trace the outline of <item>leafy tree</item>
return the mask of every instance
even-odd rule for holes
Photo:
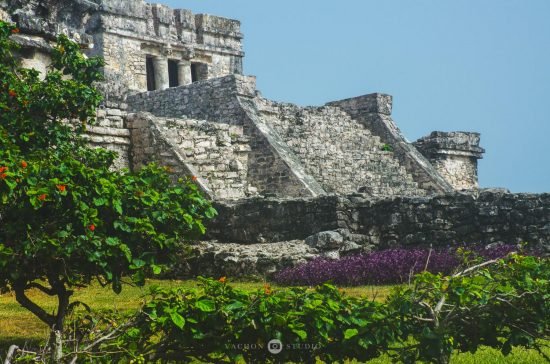
[[[13,54],[18,48],[8,37],[19,30],[12,25],[0,21],[0,289],[12,289],[18,301],[52,329],[52,354],[54,361],[62,357],[60,336],[64,328],[64,320],[71,307],[71,296],[75,287],[86,286],[96,279],[103,285],[111,285],[115,292],[121,292],[123,277],[129,276],[135,284],[142,285],[147,273],[159,273],[180,240],[204,233],[203,219],[215,216],[215,211],[190,180],[172,184],[166,170],[152,164],[135,173],[111,170],[115,152],[87,147],[82,135],[88,124],[93,124],[95,111],[101,100],[101,94],[91,85],[101,79],[102,59],[88,58],[80,53],[78,46],[62,35],[52,54],[52,65],[42,79],[37,71],[21,68]],[[57,310],[52,314],[28,297],[27,292],[32,287],[57,298]]]

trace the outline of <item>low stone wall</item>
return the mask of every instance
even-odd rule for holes
[[[216,207],[221,215],[209,225],[209,238],[229,242],[252,243],[302,239],[319,231],[346,229],[355,234],[364,235],[367,243],[382,248],[400,246],[439,246],[480,243],[487,244],[495,242],[516,243],[524,241],[550,248],[550,194],[513,194],[498,192],[483,192],[478,195],[455,193],[430,197],[403,197],[381,200],[368,199],[365,195],[356,194],[345,197],[329,196],[316,198],[284,200],[268,199],[251,199],[228,204],[218,203]]]
[[[255,198],[232,202],[214,202],[214,206],[218,212],[218,217],[207,225],[207,238],[226,242],[252,244],[257,243],[287,241],[297,239],[303,239],[319,231],[338,229],[338,218],[337,214],[339,203],[339,198],[335,196],[323,196],[316,198],[301,198],[293,199]]]
[[[518,194],[483,192],[477,196],[457,193],[427,198],[400,198],[375,202],[349,202],[356,213],[353,224],[356,224],[357,232],[368,235],[372,243],[381,247],[429,245],[446,245],[478,243],[487,244],[495,242],[503,242],[513,244],[523,241],[550,247],[550,194]]]

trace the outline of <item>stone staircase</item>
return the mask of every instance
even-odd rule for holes
[[[172,118],[154,118],[157,129],[162,135],[165,141],[184,159],[187,164],[192,166],[205,185],[214,192],[217,199],[236,199],[243,198],[255,190],[249,187],[247,182],[249,143],[248,138],[244,136],[242,126],[209,122],[201,120]],[[173,153],[163,153],[162,156],[164,164],[172,167],[175,173],[179,173],[180,163]]]
[[[351,118],[349,114],[337,107],[328,106],[303,108],[290,104],[272,102],[264,99],[259,104],[259,111],[265,123],[270,124],[301,161],[307,173],[311,174],[327,192],[346,194],[360,190],[374,196],[397,196],[401,195],[420,196],[425,195],[425,191],[421,189],[394,156],[390,146],[386,146],[363,125]]]

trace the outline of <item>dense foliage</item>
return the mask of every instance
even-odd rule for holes
[[[82,137],[87,125],[94,122],[94,115],[101,98],[92,83],[101,79],[102,60],[95,58],[88,58],[81,54],[78,45],[61,35],[52,54],[52,63],[46,75],[39,75],[37,71],[21,68],[13,55],[18,48],[8,37],[18,29],[0,21],[0,289],[13,289],[18,302],[42,320],[55,332],[63,331],[65,316],[70,308],[71,288],[87,285],[93,278],[105,285],[110,284],[115,292],[120,292],[123,275],[131,276],[134,283],[143,284],[146,272],[159,273],[177,242],[186,237],[204,232],[203,219],[216,213],[189,180],[173,186],[165,170],[152,164],[136,173],[111,170],[116,153],[88,147]],[[47,312],[28,297],[26,291],[32,287],[58,299],[58,310],[53,313]]]
[[[412,285],[397,290],[388,302],[389,310],[397,314],[401,322],[400,327],[404,336],[415,338],[415,344],[405,345],[402,355],[403,361],[412,362],[422,360],[439,363],[448,363],[452,350],[475,352],[482,344],[500,349],[505,355],[509,354],[513,346],[535,347],[539,349],[536,339],[550,339],[550,267],[548,259],[512,254],[506,259],[486,262],[450,276],[435,275],[425,271],[416,277]]]
[[[434,250],[417,248],[413,249],[407,249],[399,248],[349,256],[336,260],[325,258],[318,258],[298,266],[281,270],[274,275],[273,280],[279,284],[290,285],[315,285],[330,281],[336,284],[349,286],[371,284],[398,284],[408,282],[414,274],[427,270],[433,273],[449,274],[458,269],[463,260],[461,254],[466,249],[438,249]],[[472,246],[467,249],[472,254],[485,259],[492,259],[504,256],[518,248],[512,245],[494,245],[486,248]]]
[[[243,359],[248,362],[267,361],[273,357],[268,350],[270,340],[277,339],[284,343],[283,351],[276,357],[283,361],[306,362],[317,355],[329,361],[351,357],[363,360],[379,356],[389,342],[394,340],[393,331],[386,329],[392,324],[383,304],[355,299],[344,296],[333,286],[326,284],[311,290],[300,288],[276,291],[267,285],[263,290],[251,293],[232,288],[223,281],[203,280],[203,291],[155,290],[149,303],[145,305],[142,312],[122,340],[122,346],[138,353],[148,362],[157,360],[183,362],[196,358],[209,362],[225,359],[236,360]]]
[[[395,361],[411,363],[419,360],[436,363],[448,363],[452,351],[476,351],[480,345],[495,347],[508,354],[512,346],[536,347],[538,338],[548,339],[550,310],[550,266],[547,259],[512,254],[504,259],[481,263],[449,276],[424,272],[414,277],[410,285],[398,287],[384,304],[360,298],[347,297],[332,285],[324,284],[313,289],[295,288],[276,290],[266,285],[263,290],[248,292],[234,289],[224,280],[202,280],[202,290],[154,289],[140,313],[118,326],[111,323],[79,335],[83,343],[89,334],[91,341],[109,337],[94,349],[82,354],[106,362],[189,362],[197,359],[208,362],[313,362],[315,357],[329,363],[353,358],[363,361],[388,353]],[[271,353],[273,339],[279,339],[282,350],[278,353]]]

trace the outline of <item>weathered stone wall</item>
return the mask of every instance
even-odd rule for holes
[[[286,196],[295,197],[316,195],[311,191],[319,191],[320,187],[310,187],[313,183],[301,174],[290,156],[286,155],[287,150],[283,144],[273,139],[273,134],[268,126],[261,124],[256,115],[254,104],[251,100],[256,96],[255,78],[236,75],[231,75],[225,77],[197,82],[191,85],[183,86],[160,91],[154,91],[128,96],[128,102],[132,112],[144,111],[163,117],[203,119],[211,122],[242,126],[243,133],[250,141],[251,150],[248,156],[248,184],[258,189],[259,194],[273,194],[279,196]]]
[[[467,243],[481,243],[486,244],[500,241],[513,244],[523,241],[550,247],[550,194],[516,194],[483,192],[476,196],[469,194],[454,194],[438,196],[430,199],[410,199],[406,198],[382,201],[364,206],[357,205],[358,219],[358,232],[372,236],[372,243],[378,243],[383,247],[409,245],[441,245]]]
[[[153,161],[169,167],[176,176],[189,176],[192,172],[210,190],[217,199],[240,199],[254,193],[255,189],[247,183],[248,153],[250,149],[247,138],[243,135],[242,127],[233,125],[207,122],[202,120],[165,118],[155,117],[149,114],[128,115],[128,123],[132,131],[132,147],[130,153],[134,168],[139,168],[143,165]]]
[[[453,191],[452,186],[443,178],[439,174],[422,154],[411,144],[405,139],[391,117],[392,105],[392,97],[389,95],[376,93],[327,103],[328,106],[338,107],[347,112],[356,121],[364,124],[369,131],[374,135],[378,136],[384,144],[390,146],[401,166],[405,167],[408,173],[412,175],[414,180],[418,184],[420,188],[432,194],[449,192]]]
[[[300,107],[292,104],[271,102],[257,97],[256,102],[262,118],[266,124],[272,125],[274,129],[299,159],[305,170],[319,182],[325,191],[340,194],[356,193],[360,188],[368,189],[368,193],[375,196],[412,195],[422,196],[426,192],[421,190],[394,156],[392,151],[384,150],[384,145],[378,136],[373,136],[364,125],[354,120],[340,108],[327,106],[321,107]]]
[[[255,198],[232,202],[215,202],[214,206],[218,212],[218,217],[207,225],[207,238],[228,242],[251,244],[257,243],[285,241],[296,239],[304,239],[308,236],[320,231],[333,230],[339,227],[338,221],[339,199],[336,195],[313,198],[287,199],[261,198]]]
[[[358,194],[343,197],[329,196],[318,198],[287,200],[257,199],[241,201],[231,204],[220,204],[216,206],[222,214],[209,225],[209,237],[228,242],[255,243],[265,240],[270,241],[301,239],[324,230],[346,229],[353,233],[363,235],[366,242],[380,248],[402,246],[443,246],[447,245],[502,242],[514,244],[523,241],[544,246],[550,249],[550,194],[513,194],[497,192],[482,192],[478,195],[454,193],[432,197],[401,197],[389,199],[373,200],[364,195]]]
[[[142,111],[151,113],[157,116],[166,117],[186,117],[242,126],[244,116],[238,104],[237,96],[244,96],[249,97],[255,95],[255,78],[242,76],[231,75],[225,77],[197,82],[190,85],[176,87],[163,90],[152,91],[129,95],[127,99],[130,112]]]

